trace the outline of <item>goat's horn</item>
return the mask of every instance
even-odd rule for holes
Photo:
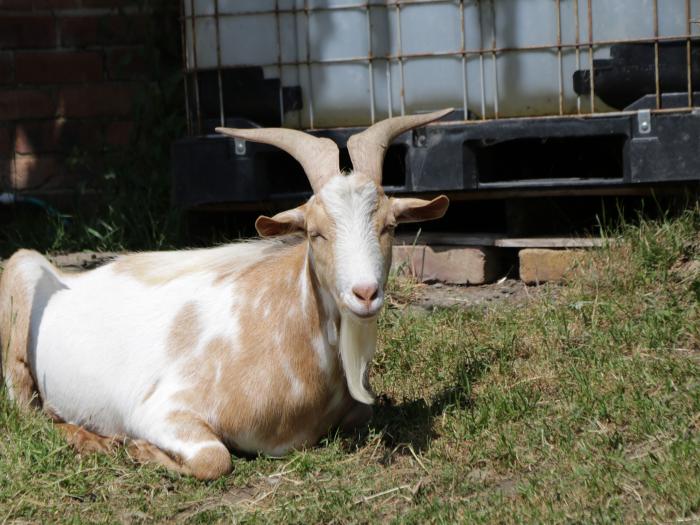
[[[353,166],[353,170],[364,174],[374,180],[377,184],[381,185],[383,161],[387,149],[392,140],[399,135],[413,128],[419,127],[439,119],[453,111],[453,108],[449,108],[426,114],[397,117],[384,120],[373,125],[362,132],[351,137],[348,141],[348,149]]]
[[[215,131],[229,136],[276,146],[293,156],[302,166],[311,184],[314,193],[318,193],[325,183],[339,172],[339,151],[337,145],[331,140],[327,138],[318,138],[298,130],[283,128],[262,128],[240,129],[217,127]]]

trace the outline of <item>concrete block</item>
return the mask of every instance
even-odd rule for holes
[[[482,284],[494,281],[501,276],[503,266],[497,249],[486,247],[425,246],[420,244],[415,246],[393,246],[393,256],[392,269],[401,275],[408,275],[416,278],[424,282],[437,281],[452,284]]]
[[[553,282],[560,281],[570,273],[583,250],[528,249],[522,249],[519,253],[519,271],[521,280],[527,284],[535,284],[545,282]]]

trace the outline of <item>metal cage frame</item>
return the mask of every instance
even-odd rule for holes
[[[389,116],[393,116],[390,65],[395,63],[399,69],[400,114],[406,113],[404,67],[407,62],[432,57],[450,57],[461,62],[462,108],[452,119],[401,135],[392,147],[401,157],[393,168],[385,163],[385,172],[403,170],[403,175],[385,182],[385,190],[400,194],[428,194],[439,191],[466,198],[559,191],[600,192],[604,194],[623,191],[631,187],[669,182],[697,182],[700,178],[700,103],[700,86],[693,87],[693,53],[698,51],[698,36],[692,32],[700,20],[693,18],[691,0],[672,0],[684,9],[685,32],[661,37],[659,26],[659,0],[653,0],[653,37],[594,40],[593,0],[552,0],[556,23],[556,41],[548,44],[516,47],[500,46],[495,27],[495,0],[365,0],[325,6],[312,6],[305,0],[303,8],[280,9],[280,0],[276,0],[277,62],[249,66],[279,68],[295,66],[299,75],[310,75],[313,64],[353,63],[366,65],[369,79],[369,111],[372,124],[378,119],[373,81],[379,61],[386,63]],[[182,47],[189,137],[173,144],[173,201],[186,208],[232,203],[239,207],[279,201],[291,202],[309,196],[304,177],[293,161],[284,165],[285,183],[270,179],[271,166],[280,161],[274,148],[215,136],[203,131],[198,75],[215,73],[218,86],[218,125],[231,125],[228,121],[241,115],[227,115],[224,109],[220,23],[223,18],[270,14],[270,10],[227,13],[220,11],[220,0],[213,0],[213,14],[196,14],[194,0],[181,0]],[[613,161],[620,164],[616,176],[599,176],[593,163],[587,168],[592,175],[499,179],[485,172],[494,167],[484,167],[483,152],[491,145],[510,141],[567,140],[573,145],[566,151],[582,150],[581,159],[596,155],[587,150],[589,137],[618,140]],[[558,66],[558,111],[538,116],[510,116],[499,110],[498,56],[508,53],[525,53],[535,51],[555,52]],[[653,47],[654,91],[625,109],[608,110],[596,98],[596,51],[609,45],[645,44]],[[461,48],[433,53],[405,53],[401,44],[401,10],[416,4],[450,4],[460,6]],[[334,59],[311,59],[309,19],[320,11],[364,11],[366,16],[369,55]],[[390,9],[396,17],[398,53],[372,57],[371,9]],[[305,18],[306,59],[284,62],[281,49],[280,14],[291,14]],[[661,48],[674,41],[685,48],[685,90],[668,93],[662,88]],[[216,67],[198,68],[196,28],[198,18],[215,19]],[[489,46],[472,49],[466,47],[465,4],[477,4],[479,16],[478,27],[483,32],[483,13],[488,12],[492,22]],[[564,53],[575,53],[576,70],[587,67],[589,101],[577,93],[573,112],[573,99],[565,99]],[[343,150],[349,136],[361,129],[356,127],[315,128],[313,92],[302,93],[311,133],[332,138]],[[480,95],[478,109],[469,106],[466,60],[478,59]],[[575,42],[562,39],[562,4],[573,4]],[[486,74],[490,74],[494,88],[492,110],[487,110]],[[190,29],[192,46],[186,41]]]
[[[542,51],[556,51],[558,62],[558,113],[546,117],[574,115],[585,117],[611,113],[624,114],[623,111],[601,111],[596,107],[595,66],[594,56],[596,49],[617,44],[632,44],[645,43],[654,45],[655,106],[651,111],[655,113],[689,111],[694,108],[691,58],[692,40],[698,36],[692,34],[693,24],[700,24],[700,19],[693,19],[690,0],[676,0],[685,9],[686,33],[668,36],[659,36],[659,0],[653,0],[653,37],[641,38],[594,40],[593,9],[592,0],[572,0],[575,23],[575,43],[565,43],[562,39],[562,2],[567,0],[552,0],[557,22],[557,41],[549,44],[509,47],[499,46],[495,20],[495,0],[475,0],[479,13],[479,28],[483,35],[483,11],[488,10],[492,20],[490,40],[491,47],[468,50],[466,46],[464,17],[466,0],[392,0],[352,2],[345,4],[311,7],[308,0],[304,0],[304,9],[281,9],[277,0],[274,9],[277,31],[277,62],[249,65],[260,67],[277,67],[280,74],[284,66],[304,67],[311,87],[311,66],[326,64],[366,64],[368,71],[371,124],[375,122],[374,64],[379,61],[387,61],[387,77],[392,62],[398,63],[400,73],[400,99],[401,115],[405,114],[405,91],[404,66],[407,61],[431,57],[451,57],[462,61],[462,111],[464,116],[470,115],[466,63],[467,57],[478,57],[480,66],[480,121],[503,119],[499,112],[499,84],[496,58],[503,53]],[[393,9],[396,17],[399,53],[380,56],[367,55],[333,59],[311,59],[309,52],[310,18],[313,14],[330,11],[362,11],[366,15],[368,47],[372,51],[371,12],[373,8]],[[197,67],[197,36],[196,19],[213,18],[215,22],[217,63],[216,68],[219,90],[220,125],[225,125],[224,96],[221,77],[222,66],[221,55],[220,20],[229,17],[241,17],[269,14],[269,11],[249,11],[237,13],[220,12],[219,6],[220,0],[214,0],[214,14],[195,14],[195,0],[182,0],[180,17],[182,33],[183,66],[186,79],[191,78],[191,82],[185,81],[186,107],[190,135],[202,132],[197,78],[199,73],[213,69]],[[427,53],[404,53],[402,49],[401,24],[401,9],[418,4],[458,4],[461,16],[461,49]],[[685,107],[663,108],[660,80],[659,47],[663,42],[686,40],[686,69],[687,85]],[[590,71],[590,95],[588,104],[583,103],[581,95],[577,96],[575,113],[565,112],[564,94],[563,53],[571,49],[575,50],[577,70],[586,64]],[[279,18],[280,14],[305,15],[306,59],[299,61],[283,61],[282,56]],[[489,62],[494,86],[492,115],[487,112],[485,79]],[[313,93],[307,93],[304,98],[311,129],[315,129]],[[389,117],[393,116],[392,111],[393,103],[390,77],[387,86]],[[192,47],[187,44],[186,30],[189,25],[192,32]],[[580,19],[580,3],[586,6],[586,21]],[[194,108],[190,107],[189,91],[193,91]],[[189,16],[185,11],[186,2],[190,8]],[[534,118],[530,117],[505,117],[510,118]]]

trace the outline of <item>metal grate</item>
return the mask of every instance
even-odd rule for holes
[[[640,7],[650,7],[649,12],[630,16],[630,24],[642,19],[644,27],[633,28],[625,38],[608,38],[610,31],[598,31],[597,27],[606,25],[605,14],[617,0],[540,0],[537,4],[555,27],[540,27],[541,32],[553,35],[554,41],[527,44],[499,33],[499,18],[504,12],[496,0],[392,0],[359,2],[331,0],[183,0],[181,14],[186,100],[190,135],[206,131],[200,90],[202,75],[215,75],[218,95],[217,126],[242,115],[228,114],[224,75],[229,70],[259,68],[266,78],[280,78],[279,99],[286,84],[301,84],[301,107],[291,111],[279,102],[279,121],[282,125],[309,129],[368,124],[396,114],[444,107],[446,101],[461,106],[463,121],[483,121],[517,117],[546,118],[575,115],[588,116],[632,113],[624,107],[613,108],[605,104],[596,94],[597,60],[606,58],[612,47],[627,44],[646,44],[653,48],[653,113],[691,111],[694,105],[693,84],[693,48],[699,21],[693,18],[693,12],[700,10],[700,2],[692,0],[639,0],[635,0]],[[324,67],[349,65],[367,68],[360,77],[365,79],[360,86],[354,73],[346,79],[333,77],[336,82],[345,82],[364,94],[363,107],[335,120],[321,109],[330,105],[315,78]],[[325,56],[317,51],[325,42],[312,34],[312,27],[320,25],[324,16],[343,17],[364,17],[365,34],[356,37],[366,41],[366,53]],[[460,28],[453,48],[425,51],[411,45],[418,30],[414,19],[419,5],[455,14]],[[407,78],[407,69],[418,62],[432,60],[437,70],[442,63],[457,68],[459,79],[449,96],[436,96],[432,102],[424,97],[417,102],[407,100],[414,86]],[[512,99],[514,78],[501,78],[509,63],[518,64],[526,54],[529,58],[527,64],[545,60],[554,72],[545,104],[533,109],[539,103],[524,92]],[[231,38],[232,28],[245,29],[247,23],[266,23],[269,29],[271,19],[275,30],[258,37],[274,50],[274,60],[226,62],[222,55],[228,46],[241,46],[244,33]],[[685,46],[685,81],[682,104],[675,97],[673,105],[665,103],[662,58],[668,45]],[[588,81],[587,93],[572,93],[572,69],[589,72],[579,78]],[[392,42],[381,52],[378,36],[384,37],[384,27],[376,27],[377,16],[392,26]],[[521,32],[530,27],[546,23],[534,18],[520,22]],[[287,50],[283,33],[294,33],[296,45]],[[663,31],[661,25],[670,17],[683,23],[668,24]],[[428,78],[421,86],[429,91],[431,86]],[[325,71],[342,76],[341,69]],[[414,20],[409,32],[407,28],[409,17]],[[426,29],[421,34],[422,39],[431,33]],[[500,5],[517,5],[512,1]]]

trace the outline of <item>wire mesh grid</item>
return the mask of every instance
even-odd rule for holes
[[[182,0],[181,18],[187,113],[191,134],[203,132],[199,75],[216,74],[218,121],[222,126],[231,115],[226,112],[226,94],[221,72],[243,68],[260,68],[267,75],[281,79],[281,85],[300,83],[303,103],[298,111],[285,111],[280,86],[279,121],[287,127],[312,128],[370,124],[385,117],[442,107],[448,102],[461,107],[464,122],[523,117],[591,116],[625,112],[623,108],[610,108],[596,94],[597,60],[609,54],[611,46],[626,44],[645,44],[653,47],[654,112],[685,111],[693,109],[693,44],[700,20],[693,19],[693,12],[700,10],[699,1],[693,0],[630,0],[538,0],[531,2],[492,0],[259,0]],[[684,104],[664,107],[661,54],[666,43],[685,44],[685,69]],[[549,72],[543,96],[541,82],[535,88],[515,89],[526,68],[531,79],[538,77],[538,66]],[[579,71],[586,66],[588,89],[574,93],[569,82],[572,70]],[[429,73],[440,68],[453,69],[459,73],[449,83],[447,97],[440,78],[431,79]],[[623,19],[611,20],[612,4],[627,8],[638,6]],[[444,34],[458,26],[452,47],[445,45]],[[429,25],[430,13],[438,13],[437,22],[445,24],[445,30]],[[532,13],[528,20],[516,20],[524,11],[518,9],[527,3]],[[321,71],[334,79],[327,87],[317,80]],[[415,45],[432,39],[440,42],[441,49]],[[351,73],[342,66],[362,67],[363,74]],[[411,98],[412,90],[424,92],[417,102]],[[342,44],[341,52],[322,52]],[[349,107],[339,117],[337,111],[346,103]],[[528,38],[513,38],[513,34],[531,34]],[[415,77],[422,77],[418,89]],[[432,60],[432,70],[424,65]]]

